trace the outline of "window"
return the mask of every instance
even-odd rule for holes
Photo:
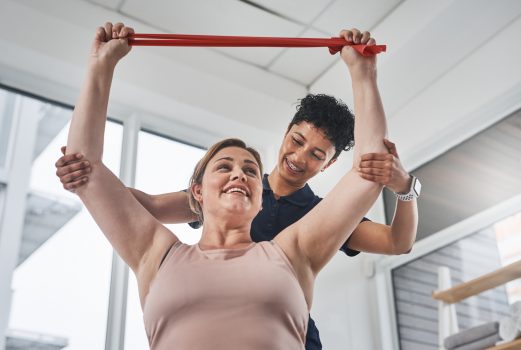
[[[0,183],[0,222],[2,219],[3,207],[5,198],[5,194],[6,190],[5,189],[6,187],[4,183]]]
[[[13,346],[38,347],[52,344],[58,348],[66,346],[71,349],[104,349],[112,253],[111,247],[79,200],[72,194],[64,190],[56,176],[54,164],[60,155],[60,147],[66,144],[66,140],[71,110],[24,97],[24,112],[33,114],[38,130],[28,194],[22,240],[18,263],[13,275],[12,285],[13,293],[7,343]],[[119,161],[121,150],[122,126],[108,121],[106,129],[104,162],[114,173],[119,174]]]
[[[495,233],[500,254],[500,257],[502,266],[508,265],[517,261],[521,260],[521,213],[520,213],[500,221],[492,226]],[[521,301],[521,280],[517,279],[506,284],[506,289],[509,302],[511,304],[517,301]]]
[[[6,177],[5,170],[7,166],[7,158],[9,150],[10,137],[10,133],[12,129],[13,119],[14,106],[15,94],[9,92],[5,90],[0,90],[0,180]]]
[[[0,218],[2,233],[12,238],[0,247],[9,261],[17,260],[12,279],[0,277],[11,282],[12,298],[9,299],[9,282],[4,285],[8,302],[2,304],[6,317],[1,322],[8,322],[6,348],[104,349],[105,345],[112,260],[112,248],[80,201],[75,195],[64,190],[55,173],[55,162],[61,156],[60,147],[65,145],[72,113],[71,108],[13,92],[0,91],[0,209],[13,208],[9,203],[16,203],[18,219]],[[202,149],[184,144],[146,131],[140,131],[137,161],[136,188],[151,194],[179,191],[187,188],[189,179],[195,165],[204,153]],[[127,349],[148,349],[135,278],[130,273],[129,281],[127,318],[125,339]],[[122,125],[108,121],[106,127],[104,155],[103,161],[115,174],[119,174],[123,130]],[[183,225],[167,225],[184,243],[193,244],[199,240],[202,231]],[[20,250],[11,249],[12,254],[8,253],[12,245],[17,245],[20,236]],[[11,222],[16,222],[20,229],[11,230]],[[23,150],[24,162],[19,161],[19,150]],[[27,192],[26,199],[17,193]],[[8,172],[9,166],[17,172]],[[25,127],[19,127],[21,119]]]
[[[394,291],[396,315],[401,349],[427,349],[438,350],[438,302],[431,297],[431,292],[438,289],[437,269],[440,265],[449,267],[453,286],[493,271],[501,267],[521,259],[520,235],[521,231],[521,212],[482,229],[475,233],[392,270],[392,279]],[[509,314],[509,304],[521,299],[521,282],[513,281],[507,284],[455,303],[458,323],[460,330],[491,321],[498,321]]]
[[[183,190],[188,187],[189,179],[197,162],[205,154],[204,150],[144,131],[140,131],[139,136],[136,176],[136,188],[150,194],[156,194]],[[136,279],[131,272],[129,278],[125,343],[125,350],[139,350],[146,349],[148,345],[143,323],[142,312],[139,302]],[[202,229],[194,230],[186,224],[166,225],[179,239],[188,244],[193,244],[199,241]]]

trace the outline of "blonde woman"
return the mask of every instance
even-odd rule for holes
[[[213,146],[197,166],[191,181],[190,192],[192,207],[204,222],[202,237],[198,244],[191,246],[182,243],[141,206],[132,194],[102,163],[103,136],[111,81],[116,65],[130,50],[126,37],[134,31],[120,23],[107,23],[97,30],[88,64],[87,77],[73,115],[67,146],[67,153],[81,153],[90,160],[92,169],[89,182],[76,191],[112,245],[136,275],[147,334],[152,349],[304,349],[307,321],[312,302],[313,284],[317,274],[346,240],[380,193],[382,185],[363,179],[355,169],[349,170],[327,196],[303,218],[287,228],[269,242],[253,243],[250,234],[250,224],[261,208],[262,168],[258,154],[239,140],[230,139]],[[340,54],[347,65],[352,78],[355,104],[355,164],[363,153],[386,152],[383,141],[386,133],[385,117],[376,84],[376,57],[362,57],[349,47],[345,47]],[[339,34],[349,40],[360,31],[344,30]],[[376,42],[364,31],[360,41],[371,45]]]

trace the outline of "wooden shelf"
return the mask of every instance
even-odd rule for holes
[[[516,279],[521,278],[521,261],[516,262],[490,273],[443,291],[437,291],[433,292],[432,297],[437,300],[443,301],[450,304],[458,302],[464,299],[482,292],[496,287]],[[519,347],[513,348],[503,348],[506,349],[521,349],[521,344]],[[496,347],[492,349],[504,349]]]
[[[511,342],[510,342],[495,346],[495,347],[488,348],[485,350],[521,350],[521,339],[517,339]]]

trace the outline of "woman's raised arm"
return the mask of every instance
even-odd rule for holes
[[[331,258],[352,232],[376,200],[381,191],[382,186],[376,183],[365,180],[358,175],[355,169],[351,169],[341,179],[327,196],[317,206],[298,222],[288,228],[275,238],[284,250],[296,268],[302,283],[308,286],[310,281]],[[341,52],[342,60],[347,64],[351,77],[354,96],[355,128],[354,167],[358,164],[361,154],[376,152],[386,152],[383,140],[387,132],[385,115],[377,87],[376,74],[376,57],[363,57],[350,47],[346,45]],[[357,29],[343,30],[340,35],[353,42],[374,45],[375,41],[370,36],[368,32],[361,33]]]
[[[103,141],[110,88],[116,64],[131,50],[126,38],[134,30],[119,23],[114,25],[108,23],[103,27],[99,27],[96,33],[89,59],[86,79],[82,88],[79,99],[75,107],[67,141],[67,153],[82,153],[90,162],[92,171],[88,183],[76,191],[99,226],[117,252],[134,271],[138,278],[141,296],[146,295],[149,283],[159,265],[162,253],[178,239],[166,229],[145,210],[119,180],[102,162]]]

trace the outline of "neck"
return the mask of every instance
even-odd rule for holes
[[[203,249],[238,248],[242,248],[252,243],[250,232],[251,223],[239,225],[231,225],[228,223],[223,222],[219,223],[214,220],[205,220],[202,235],[198,245]]]
[[[291,194],[295,192],[304,187],[307,183],[296,183],[290,182],[283,178],[278,171],[276,166],[268,176],[268,180],[271,189],[277,199],[282,196],[286,196]]]

